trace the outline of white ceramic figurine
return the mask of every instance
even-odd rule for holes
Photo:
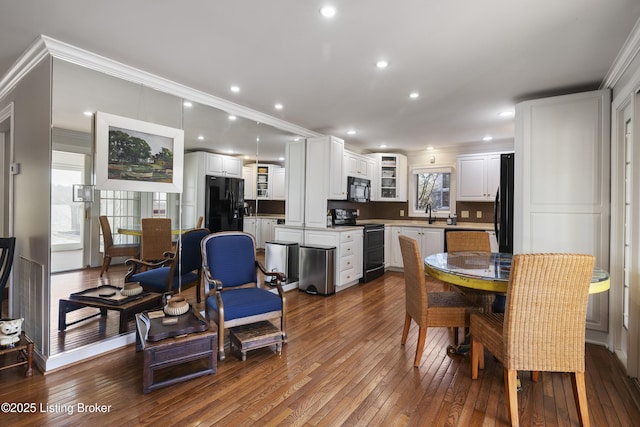
[[[20,340],[20,336],[22,324],[25,319],[21,318],[19,319],[6,319],[0,320],[0,346],[8,346],[14,344]]]

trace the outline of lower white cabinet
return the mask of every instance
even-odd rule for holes
[[[390,259],[392,267],[403,267],[403,263],[398,238],[401,234],[416,240],[418,243],[421,259],[433,254],[444,252],[444,229],[440,228],[416,227],[391,227],[391,241],[390,245],[391,250]]]
[[[310,246],[317,245],[332,246],[336,247],[335,272],[336,291],[340,291],[358,283],[363,274],[363,230],[360,228],[341,231],[330,231],[306,229],[304,233],[304,244]]]
[[[252,234],[256,241],[256,249],[264,249],[267,241],[275,240],[275,227],[277,223],[277,219],[267,218],[258,218],[254,217],[252,218],[244,217],[243,227],[243,231]]]

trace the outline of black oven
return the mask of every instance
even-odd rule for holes
[[[365,283],[383,275],[384,273],[384,224],[368,224],[364,226],[363,249],[363,276],[360,280],[360,283]]]

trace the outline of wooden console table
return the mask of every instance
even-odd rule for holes
[[[150,341],[146,339],[148,332],[146,324],[141,318],[141,314],[136,314],[136,351],[144,351],[143,376],[143,392],[147,393],[155,389],[205,375],[216,373],[217,367],[217,332],[208,330],[197,332],[175,337],[162,339],[157,341]],[[154,376],[156,371],[195,361],[206,358],[206,368],[197,371],[175,376],[171,378],[155,382]],[[193,311],[194,315],[201,317],[197,312]]]
[[[0,367],[0,370],[8,369],[19,366],[26,365],[25,377],[30,377],[33,373],[32,365],[34,346],[33,342],[29,340],[23,332],[21,333],[20,340],[12,347],[4,348],[0,346],[0,356],[12,353],[17,353],[19,361],[15,363]]]

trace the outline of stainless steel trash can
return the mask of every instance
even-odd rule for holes
[[[304,245],[300,247],[300,278],[298,286],[299,290],[312,294],[327,295],[331,295],[335,293],[335,247],[318,245],[310,246]]]
[[[269,241],[265,243],[265,267],[268,272],[280,272],[285,274],[286,278],[285,284],[298,282],[299,276],[299,243],[282,241]],[[274,278],[273,283],[276,283]]]

